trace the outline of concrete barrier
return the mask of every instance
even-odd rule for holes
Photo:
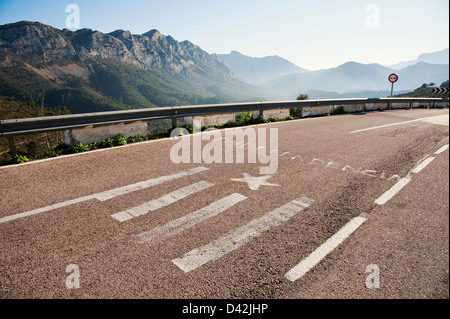
[[[449,103],[447,102],[435,102],[435,106],[438,107],[449,107]]]
[[[264,110],[263,113],[263,118],[265,119],[269,119],[270,117],[279,118],[285,118],[290,115],[290,109],[288,108],[277,108],[279,109],[274,109]]]
[[[375,111],[379,109],[387,109],[388,107],[388,103],[366,103],[365,106],[365,111]]]
[[[302,113],[302,117],[306,117],[311,116],[326,114],[330,114],[330,110],[331,110],[330,106],[319,106],[317,107],[304,107]]]
[[[202,127],[203,126],[211,126],[217,124],[222,125],[229,122],[234,122],[235,120],[235,113],[219,113],[221,114],[216,114],[204,116],[184,117],[182,121],[182,123],[193,125],[195,120],[195,122],[200,121]]]
[[[102,141],[102,140],[120,135],[126,138],[139,135],[142,136],[146,136],[148,133],[148,127],[146,121],[138,121],[138,122],[114,124],[94,127],[91,126],[79,129],[64,130],[64,140],[65,144],[76,144],[81,143],[85,145]]]
[[[330,114],[339,107],[344,107],[346,112],[351,113],[366,111],[374,111],[382,109],[403,109],[425,107],[449,107],[449,102],[393,102],[391,103],[371,103],[349,104],[343,104],[295,108],[283,108],[269,109],[262,111],[251,111],[252,118],[257,119],[262,114],[265,119],[272,117],[279,118],[285,118],[290,115],[296,110],[296,118]],[[135,121],[137,122],[105,125],[101,126],[90,126],[78,129],[78,128],[64,131],[64,142],[67,144],[74,144],[81,143],[86,145],[92,143],[99,142],[105,139],[115,137],[119,134],[125,138],[138,135],[145,136],[149,133],[149,124],[145,121]],[[222,125],[227,123],[236,121],[236,115],[242,112],[233,113],[229,112],[209,115],[181,117],[177,119],[177,125],[192,125],[197,124],[194,129],[198,131],[204,126]],[[167,130],[164,127],[163,131]]]
[[[411,103],[407,102],[399,102],[397,103],[391,103],[391,109],[407,109],[411,107]]]
[[[350,113],[354,113],[361,112],[364,108],[364,104],[349,104],[345,105],[334,105],[333,108],[335,109],[339,107],[344,107],[346,112]]]

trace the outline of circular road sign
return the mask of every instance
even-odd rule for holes
[[[394,73],[393,73],[389,75],[388,80],[392,83],[396,82],[398,79],[398,75]]]

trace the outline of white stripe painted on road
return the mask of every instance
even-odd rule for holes
[[[110,199],[114,197],[136,191],[154,186],[180,178],[199,173],[208,170],[208,168],[202,167],[198,167],[185,171],[175,174],[163,176],[156,178],[151,179],[137,183],[107,191],[92,195],[98,200],[103,201]]]
[[[159,241],[177,234],[222,212],[228,209],[247,198],[247,197],[238,193],[234,193],[214,202],[209,205],[189,214],[148,231],[143,232],[137,235],[136,235],[138,243],[145,243],[153,241]]]
[[[423,169],[436,158],[434,157],[428,157],[417,166],[412,170],[412,173],[418,173]]]
[[[406,186],[411,180],[411,172],[416,174],[423,170],[423,169],[436,158],[432,156],[428,156],[422,161],[416,165],[416,167],[409,172],[406,177],[405,177],[400,180],[387,191],[377,199],[373,202],[378,205],[383,205],[399,192],[402,188]],[[434,154],[439,154],[445,151],[449,147],[448,143],[436,151]]]
[[[63,207],[90,200],[94,198],[92,195],[87,195],[89,196],[86,196],[71,200],[51,205],[40,208],[25,212],[7,216],[0,218],[0,224],[3,223],[14,220],[27,217],[45,212]]]
[[[205,181],[201,181],[185,187],[184,187],[172,192],[165,195],[157,199],[152,200],[135,207],[126,210],[112,215],[111,216],[117,220],[121,222],[146,214],[150,212],[169,205],[178,201],[188,196],[196,193],[210,187],[215,184],[213,184]]]
[[[272,227],[277,226],[288,220],[302,210],[312,204],[313,200],[302,196],[270,212],[259,218],[255,219],[235,230],[231,231],[210,243],[201,247],[192,250],[180,258],[177,258],[171,261],[186,273],[193,270],[207,263],[218,259],[243,245]]]
[[[383,128],[392,126],[405,124],[422,121],[426,121],[432,123],[429,121],[435,120],[439,118],[442,118],[442,114],[441,116],[437,116],[425,118],[416,119],[412,120],[394,123],[377,126],[367,128],[356,130],[349,132],[351,134],[356,133]],[[448,114],[443,116],[447,116],[448,118]]]
[[[315,266],[325,257],[332,251],[337,247],[346,239],[358,228],[368,219],[362,216],[358,216],[349,221],[347,224],[331,237],[314,251],[307,257],[294,267],[285,274],[285,278],[291,281],[296,281],[304,275],[311,269]]]
[[[448,115],[442,115],[437,117],[429,118],[431,119],[426,119],[423,121],[433,124],[435,124],[449,126],[449,115],[447,114]]]
[[[376,199],[374,203],[378,205],[383,205],[399,192],[399,191],[411,181],[411,179],[408,175],[400,180],[387,191],[377,199]]]
[[[447,144],[443,146],[434,153],[435,154],[437,155],[443,152],[449,148],[449,144]]]
[[[121,195],[138,190],[158,185],[170,181],[183,177],[202,172],[209,169],[204,167],[197,167],[192,169],[178,173],[151,179],[126,186],[90,195],[85,196],[59,203],[47,206],[29,211],[0,218],[0,224],[10,221],[34,215],[71,205],[93,199],[97,199],[103,201]]]

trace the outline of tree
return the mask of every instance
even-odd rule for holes
[[[290,116],[292,116],[294,118],[301,118],[302,116],[302,107],[294,107],[290,108]],[[309,98],[307,94],[299,94],[296,100],[308,100]]]
[[[308,100],[309,98],[310,97],[306,94],[301,94],[295,99],[298,100]]]

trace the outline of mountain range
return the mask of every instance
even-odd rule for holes
[[[58,107],[67,106],[72,113],[164,106],[269,100],[284,100],[293,99],[300,93],[307,93],[312,98],[345,97],[376,97],[389,95],[390,84],[386,79],[391,72],[400,75],[394,90],[411,90],[429,82],[441,83],[449,78],[448,61],[448,51],[422,55],[415,61],[409,61],[390,67],[379,64],[363,64],[355,62],[348,62],[334,68],[312,71],[300,67],[278,56],[258,58],[246,56],[236,51],[226,54],[210,54],[188,41],[180,42],[155,30],[138,35],[122,30],[105,33],[88,29],[81,29],[76,31],[62,30],[37,22],[23,21],[0,26],[0,95],[45,106]]]
[[[279,57],[254,58],[243,55],[235,51],[228,55],[220,55],[223,59],[225,64],[240,78],[249,83],[263,87],[279,94],[288,99],[293,99],[300,93],[306,93],[315,98],[352,97],[367,97],[367,93],[372,97],[381,97],[390,94],[390,83],[387,79],[389,74],[395,73],[400,77],[394,86],[396,90],[401,92],[413,89],[430,82],[440,83],[449,79],[448,49],[432,53],[421,54],[415,61],[402,62],[390,67],[375,63],[371,64],[366,64],[350,61],[333,68],[314,71],[309,71],[299,67]]]
[[[413,60],[400,62],[396,64],[388,66],[389,67],[393,69],[401,69],[408,66],[413,65],[417,63],[422,62],[433,64],[448,64],[449,62],[449,48],[440,51],[428,53],[424,53],[418,56],[417,59]]]
[[[249,83],[256,85],[262,85],[274,79],[293,73],[304,73],[309,71],[296,65],[287,60],[275,55],[276,56],[270,56],[259,58],[244,55],[237,51],[233,51],[229,54],[219,54],[224,62],[237,77]]]
[[[155,29],[140,35],[134,35],[127,31],[119,30],[106,34],[89,29],[81,29],[73,32],[66,29],[60,30],[38,22],[22,21],[0,26],[0,95],[13,97],[17,99],[55,107],[65,105],[74,113],[101,111],[119,109],[229,102],[269,99],[266,90],[238,80],[224,64],[221,58],[214,54],[210,54],[188,41],[179,42],[169,36],[165,36]]]

